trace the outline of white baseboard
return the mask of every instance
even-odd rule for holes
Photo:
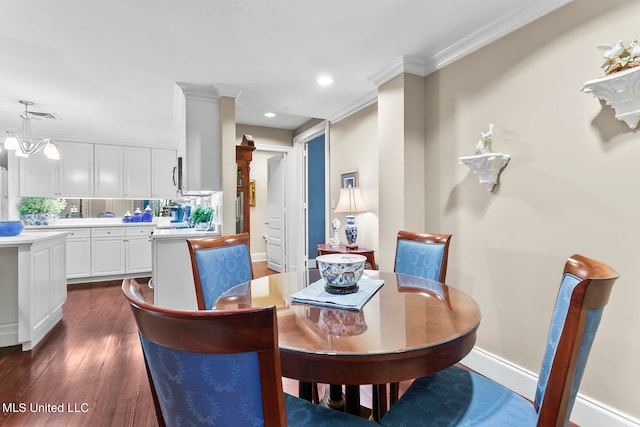
[[[4,324],[0,325],[0,347],[3,347],[16,345],[19,343],[18,338],[18,323],[16,322],[14,323]]]
[[[261,252],[263,253],[251,253],[251,261],[254,262],[258,262],[265,261],[267,260],[267,256],[266,252]]]
[[[537,381],[537,375],[488,352],[476,347],[461,362],[462,364],[532,400],[534,399]],[[617,410],[578,393],[571,416],[571,421],[582,427],[640,427],[640,420],[634,418]]]

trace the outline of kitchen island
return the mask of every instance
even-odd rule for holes
[[[66,279],[66,232],[34,232],[26,231],[17,236],[0,237],[0,347],[22,344],[22,350],[31,350],[62,318],[62,307],[67,298]]]
[[[207,239],[220,237],[220,233],[211,231],[199,231],[191,228],[177,229],[165,229],[157,228],[151,237],[152,249],[152,276],[151,285],[154,289],[154,304],[162,307],[183,310],[197,310],[195,286],[188,247],[186,240],[193,239]]]

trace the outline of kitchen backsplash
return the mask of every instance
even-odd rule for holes
[[[141,200],[109,199],[66,199],[67,204],[65,209],[60,215],[61,218],[79,217],[90,218],[98,218],[112,213],[116,217],[120,218],[128,211],[133,213],[137,207],[143,210],[146,206],[144,205],[145,201]],[[154,200],[153,202],[158,202]]]
[[[117,218],[122,218],[127,211],[133,213],[137,209],[144,210],[147,205],[151,207],[154,217],[166,216],[170,215],[169,208],[174,200],[141,200],[119,199],[74,199],[66,198],[67,205],[64,211],[60,214],[60,218],[96,218],[108,216],[112,215]],[[210,206],[217,210],[221,206],[222,200],[221,193],[214,193],[213,195],[205,196],[194,196],[184,197],[178,202],[195,207],[201,204]]]

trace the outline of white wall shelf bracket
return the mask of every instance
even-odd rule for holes
[[[640,119],[640,67],[636,67],[607,75],[604,77],[588,81],[584,83],[580,90],[603,100],[615,110],[615,117],[624,122],[632,129],[636,128]]]
[[[497,153],[487,153],[475,155],[459,157],[459,163],[468,166],[479,178],[479,182],[487,191],[491,192],[497,183],[499,175],[509,162],[510,158],[509,154]]]

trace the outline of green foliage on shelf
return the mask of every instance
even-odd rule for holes
[[[66,206],[66,200],[61,198],[24,197],[19,201],[17,208],[21,214],[38,213],[60,214]]]

